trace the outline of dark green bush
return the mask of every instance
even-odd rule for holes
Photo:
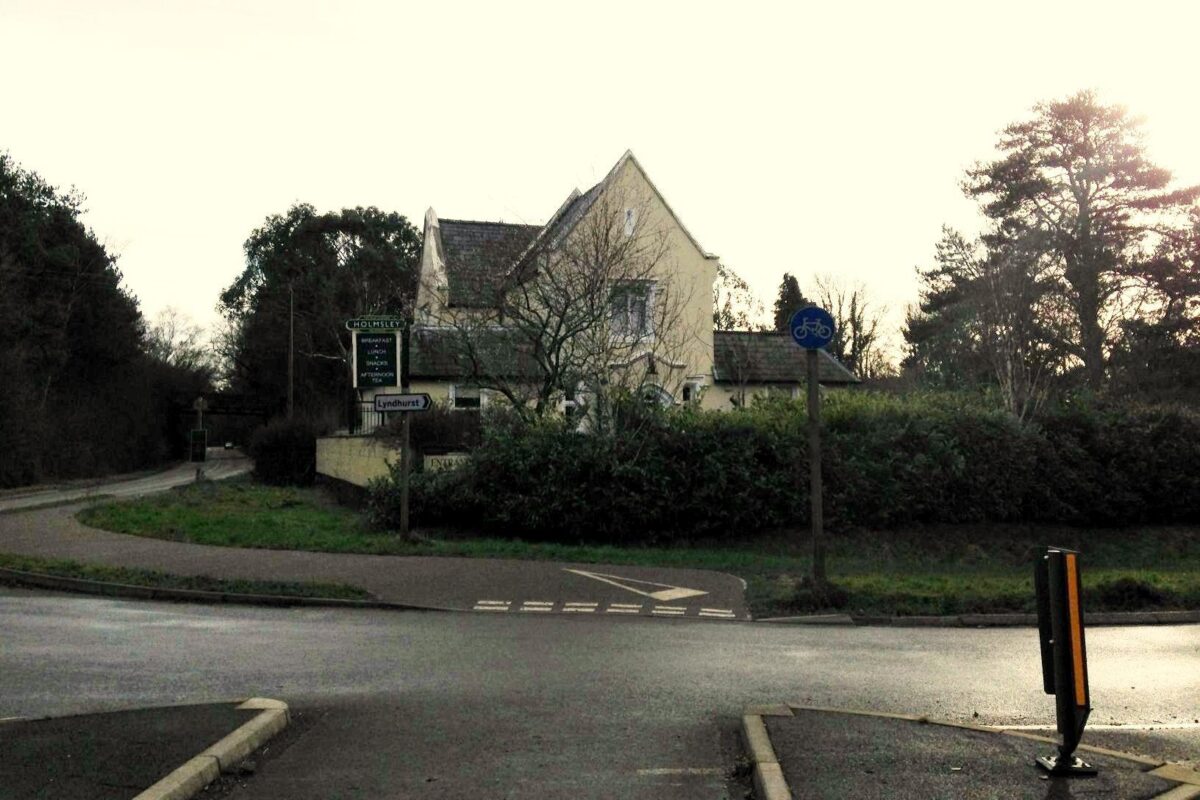
[[[1092,589],[1085,591],[1085,603],[1110,611],[1140,611],[1158,608],[1179,607],[1179,600],[1175,593],[1169,589],[1157,587],[1145,581],[1129,577],[1125,577],[1101,583]]]
[[[443,405],[435,405],[427,411],[410,414],[410,443],[415,452],[443,452],[475,449],[482,443],[482,414],[478,411],[455,411]],[[402,414],[394,413],[388,421],[376,432],[376,436],[398,448],[402,437]]]
[[[1107,526],[1144,523],[1195,523],[1200,516],[1200,417],[1178,410],[1071,406],[1049,412],[1035,425],[1024,425],[981,401],[950,394],[894,396],[862,392],[829,393],[826,404],[823,450],[826,521],[831,532],[856,528],[882,529],[915,523],[1033,522]],[[457,524],[529,539],[644,543],[737,535],[808,523],[806,415],[802,404],[775,399],[733,412],[625,410],[613,432],[602,436],[576,433],[557,419],[531,425],[490,425],[466,468],[414,480],[412,508],[415,524]],[[384,482],[372,491],[377,523],[394,525],[394,486]]]
[[[317,430],[310,421],[299,419],[294,420],[278,419],[258,429],[252,434],[249,444],[249,455],[255,461],[254,476],[263,482],[272,485],[309,485],[314,481]]]

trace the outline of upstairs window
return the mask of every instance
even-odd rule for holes
[[[611,324],[613,333],[618,336],[627,337],[640,337],[652,333],[651,319],[653,287],[651,283],[640,282],[620,285],[611,294]]]

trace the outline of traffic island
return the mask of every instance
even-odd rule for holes
[[[753,766],[758,800],[810,800],[842,798],[905,800],[988,800],[1001,797],[1011,800],[1098,797],[1128,800],[1186,800],[1200,797],[1200,773],[1174,764],[1082,745],[1078,749],[1099,772],[1091,777],[1056,777],[1034,767],[1035,758],[1051,751],[1055,740],[1020,732],[926,720],[921,717],[779,705],[746,709],[742,730]]]
[[[31,720],[21,719],[0,722],[0,795],[9,800],[33,800],[37,798],[89,798],[93,800],[127,800],[136,794],[137,800],[185,800],[194,796],[220,774],[237,769],[246,757],[289,724],[288,706],[277,700],[257,698],[243,702],[164,707]]]

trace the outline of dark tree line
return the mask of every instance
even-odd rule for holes
[[[136,469],[163,461],[184,443],[171,430],[167,405],[173,394],[194,394],[208,387],[210,376],[207,370],[173,366],[147,355],[145,325],[136,299],[123,288],[115,257],[80,220],[83,198],[78,193],[57,191],[34,172],[21,168],[8,154],[0,154],[0,376],[0,486],[22,485],[49,478],[84,476]]]
[[[294,394],[297,415],[334,424],[343,411],[351,387],[350,362],[351,336],[344,326],[347,319],[361,315],[406,313],[415,295],[417,266],[421,247],[421,234],[404,216],[369,207],[319,214],[311,205],[297,204],[282,215],[272,215],[245,241],[246,266],[236,280],[222,292],[219,307],[229,324],[221,344],[231,390],[283,407],[287,393],[289,316],[294,314]]]
[[[1000,135],[997,158],[969,169],[962,184],[965,194],[978,202],[987,227],[976,241],[944,229],[932,267],[920,270],[923,296],[908,318],[904,334],[910,352],[906,362],[926,383],[947,386],[996,385],[1010,410],[1019,417],[1031,416],[1054,393],[1072,389],[1157,400],[1194,398],[1200,385],[1200,208],[1196,204],[1200,187],[1173,187],[1170,172],[1148,160],[1137,120],[1120,107],[1102,104],[1093,92],[1081,92],[1067,99],[1035,106],[1030,119],[1008,126]]]

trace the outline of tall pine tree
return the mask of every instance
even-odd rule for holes
[[[774,305],[774,329],[778,332],[787,332],[789,319],[796,310],[811,305],[810,301],[805,298],[799,286],[797,279],[791,273],[784,273]]]

